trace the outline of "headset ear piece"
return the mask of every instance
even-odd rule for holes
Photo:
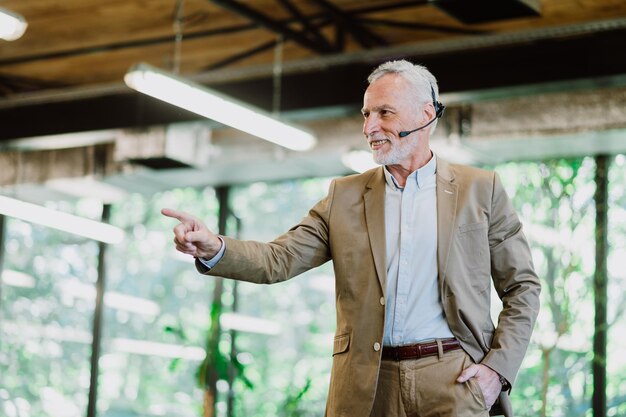
[[[438,101],[436,99],[434,88],[431,83],[431,92],[432,100],[436,113],[435,118],[440,118],[443,114],[445,109],[445,105]]]
[[[435,101],[436,118],[438,118],[442,117],[443,114],[446,107],[441,102],[437,101]]]

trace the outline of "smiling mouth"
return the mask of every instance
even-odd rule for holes
[[[382,139],[378,140],[374,140],[370,141],[370,148],[374,149],[379,147],[383,145],[384,143],[388,142],[388,139]]]

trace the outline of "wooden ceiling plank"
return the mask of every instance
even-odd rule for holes
[[[404,29],[440,32],[450,34],[479,35],[489,34],[489,32],[485,30],[448,26],[437,25],[412,21],[407,21],[388,19],[363,18],[359,20],[367,25],[382,26],[394,29]]]
[[[0,66],[0,74],[11,76],[19,75],[46,82],[51,82],[67,85],[81,85],[114,82],[121,82],[126,71],[134,64],[140,61],[146,62],[152,65],[169,70],[173,59],[173,42],[169,42],[100,52],[46,60],[44,66],[39,62],[29,62],[11,65]],[[233,49],[232,45],[255,45],[261,42],[267,42],[276,38],[262,28],[249,31],[210,37],[185,40],[182,45],[181,64],[181,73],[188,74],[200,71],[211,62],[218,62],[231,56]],[[293,59],[286,48],[284,55],[286,59]]]
[[[29,27],[22,39],[17,42],[0,42],[0,57],[5,58],[50,53],[82,48],[99,47],[114,43],[140,40],[173,35],[173,6],[171,0],[131,1],[114,1],[102,2],[89,8],[81,7],[67,11],[58,12],[52,4],[60,2],[46,0],[50,5],[50,11],[33,19],[26,16]],[[186,13],[196,15],[202,14],[206,17],[203,22],[193,21],[193,30],[215,30],[225,27],[240,25],[248,23],[245,19],[227,12],[203,0],[195,0],[186,6]]]
[[[271,40],[271,41],[263,43],[250,49],[244,51],[226,58],[218,62],[212,64],[202,69],[203,72],[215,70],[220,69],[253,56],[265,51],[269,50],[274,48],[278,42],[277,40]]]
[[[112,51],[129,48],[141,47],[174,42],[175,34],[171,35],[135,41],[129,41],[109,44],[105,46],[99,46],[80,48],[72,50],[40,54],[21,57],[16,58],[0,59],[0,67],[4,65],[11,65],[36,61],[40,61],[68,57],[66,58],[82,55]],[[190,33],[184,35],[185,40],[195,39],[240,32],[254,29],[254,24],[248,24]]]
[[[3,0],[1,5],[25,15],[30,24],[25,36],[17,42],[0,42],[0,75],[24,77],[37,81],[30,86],[17,84],[11,87],[29,91],[41,80],[43,90],[51,83],[61,85],[91,85],[120,80],[129,66],[139,61],[146,61],[167,68],[172,59],[174,33],[172,28],[174,4],[173,0]],[[534,19],[519,19],[472,26],[464,25],[422,0],[326,0],[335,7],[357,19],[363,19],[373,32],[382,36],[393,47],[424,42],[463,40],[463,36],[478,33],[507,35],[532,30],[596,21],[600,25],[607,20],[626,16],[626,0],[542,0],[542,17]],[[276,31],[263,27],[253,29],[250,20],[205,0],[185,0],[186,21],[183,40],[183,72],[190,74],[228,60],[233,67],[272,64],[272,51],[263,51],[261,45],[276,39]],[[342,39],[335,34],[336,26],[331,25],[328,12],[311,0],[238,0],[243,4],[252,5],[279,25],[313,41],[327,40],[334,52]],[[291,60],[314,56],[320,51],[307,48],[296,42],[285,42],[283,62],[287,63]],[[343,52],[361,52],[364,46],[348,35]],[[301,18],[277,7],[280,1],[287,1],[300,13]],[[254,48],[262,51],[249,55]],[[556,38],[571,36],[555,34]],[[314,31],[306,29],[307,23]]]

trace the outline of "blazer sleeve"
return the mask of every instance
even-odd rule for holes
[[[224,255],[216,265],[210,269],[196,259],[196,267],[200,273],[208,275],[225,277],[249,282],[269,284],[283,281],[322,264],[330,260],[329,229],[329,220],[335,187],[335,181],[333,181],[327,196],[315,205],[299,223],[288,231],[269,243],[265,243],[254,241],[242,241],[223,236],[226,247]]]
[[[498,175],[494,173],[491,211],[488,236],[491,260],[491,273],[495,288],[502,301],[503,305],[489,351],[482,362],[503,376],[512,385],[527,349],[532,331],[539,309],[540,282],[534,270],[530,249],[522,230],[522,225],[503,187]]]

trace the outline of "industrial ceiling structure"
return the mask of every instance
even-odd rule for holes
[[[258,106],[271,110],[276,42],[284,41],[282,60],[281,110],[285,111],[334,106],[360,106],[366,76],[377,63],[390,58],[408,58],[427,65],[439,78],[442,93],[626,74],[626,3],[622,0],[306,0],[134,0],[4,0],[2,6],[22,14],[30,24],[25,35],[16,42],[0,42],[0,140],[88,130],[145,126],[197,118],[136,94],[123,85],[123,74],[135,63],[146,62],[164,69],[172,69],[176,59],[176,35],[182,36],[178,65],[180,73]]]
[[[30,25],[22,38],[14,42],[0,42],[0,148],[9,149],[20,139],[43,137],[52,142],[59,134],[134,129],[150,131],[153,127],[197,120],[201,117],[135,92],[122,83],[124,75],[132,65],[143,62],[175,73],[269,111],[279,110],[286,116],[314,121],[330,115],[358,115],[368,73],[382,61],[403,58],[426,65],[439,79],[441,95],[451,100],[467,92],[497,92],[501,95],[538,85],[559,86],[556,90],[567,91],[569,85],[620,88],[626,86],[626,3],[622,0],[137,0],[4,0],[1,6],[23,15]],[[229,154],[220,153],[221,161]]]

